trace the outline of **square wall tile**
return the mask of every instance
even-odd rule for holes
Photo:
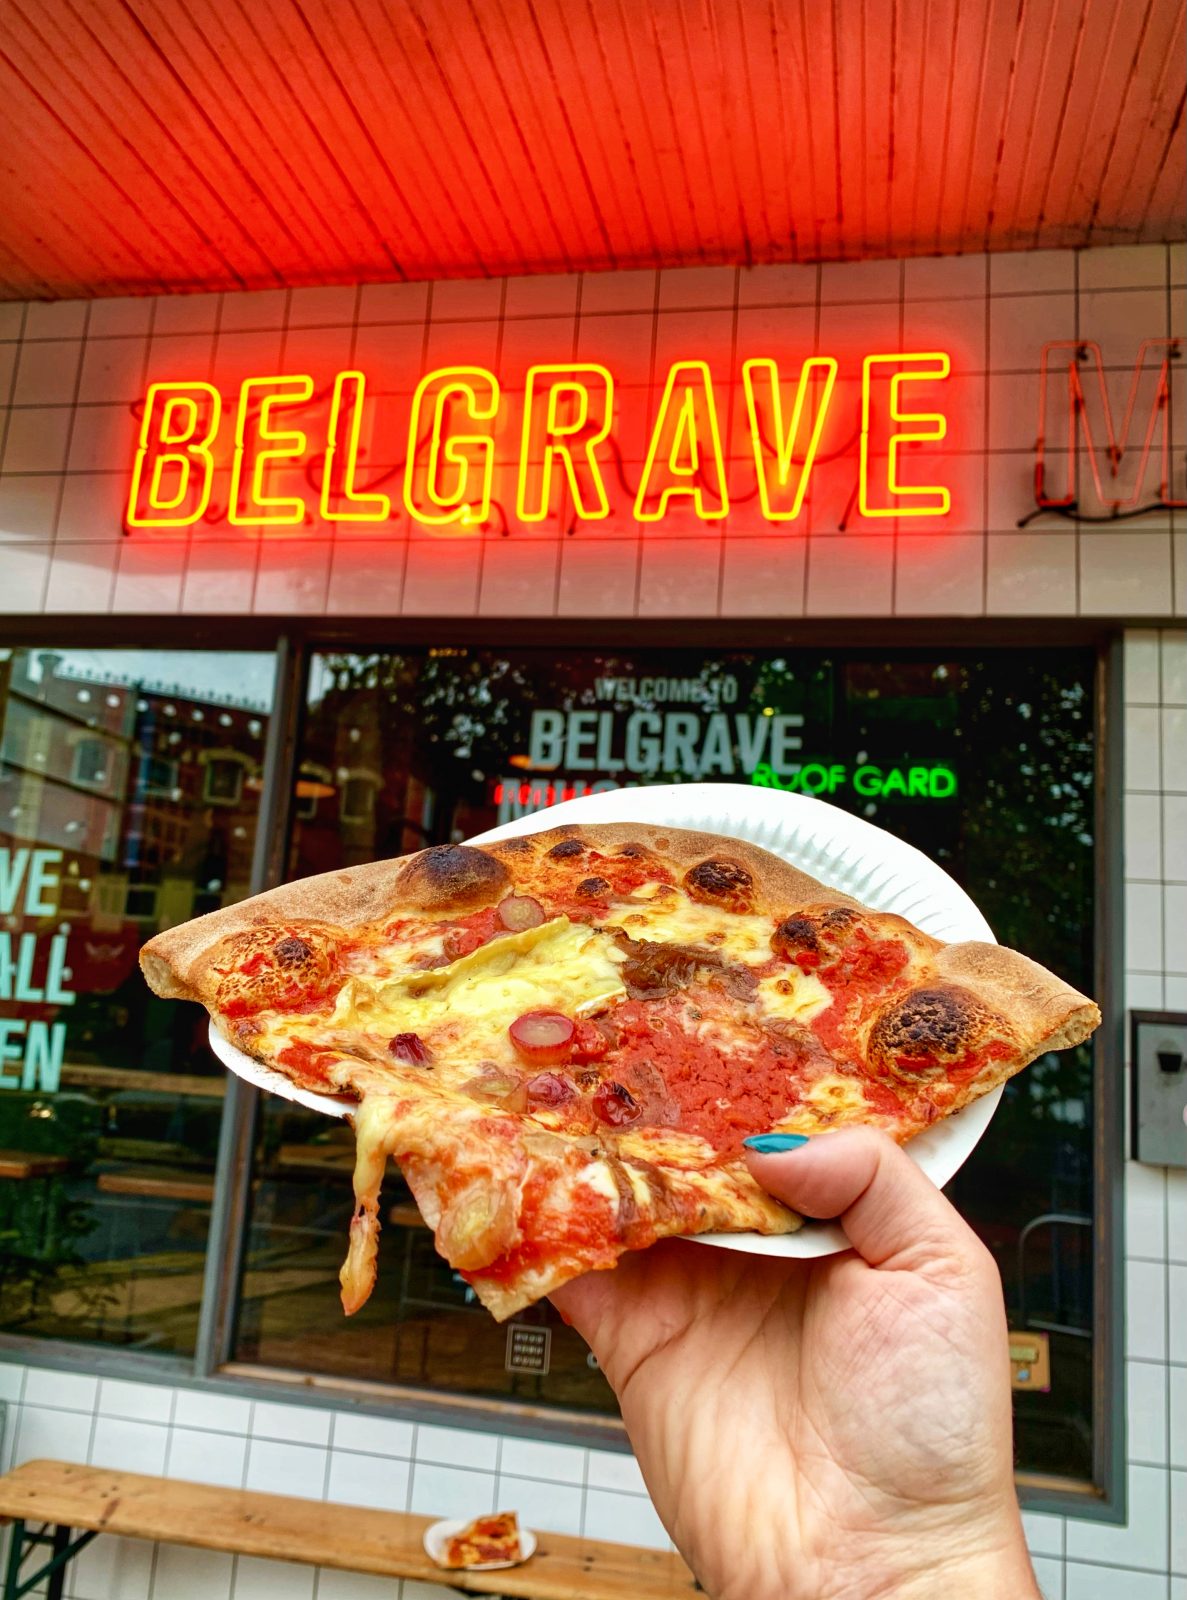
[[[1135,704],[1151,705],[1160,703],[1161,653],[1161,631],[1153,628],[1128,628],[1123,638],[1124,699],[1127,706]]]
[[[1130,1361],[1126,1363],[1126,1401],[1127,1459],[1151,1465],[1164,1465],[1167,1460],[1168,1368],[1158,1363]]]
[[[86,331],[90,302],[82,300],[66,300],[68,301],[28,302],[23,336],[25,340],[60,339],[80,336]]]
[[[150,1422],[167,1426],[171,1420],[175,1391],[162,1385],[106,1379],[100,1383],[98,1409],[102,1415]]]
[[[627,311],[651,311],[656,307],[658,275],[653,269],[623,272],[583,274],[580,305],[582,314]]]
[[[500,1475],[497,1481],[496,1496],[497,1510],[516,1510],[524,1525],[541,1531],[577,1536],[581,1535],[584,1493],[580,1487],[558,1482],[551,1482]]]
[[[989,290],[992,295],[1041,292],[1072,291],[1075,287],[1075,258],[1072,252],[1062,250],[997,252],[989,255]]]
[[[722,307],[732,309],[735,303],[738,269],[732,266],[714,266],[668,269],[661,270],[659,276],[659,308],[663,310]]]
[[[1162,1575],[1108,1566],[1069,1561],[1065,1570],[1065,1600],[1167,1600],[1167,1579]]]
[[[904,295],[909,299],[955,298],[977,302],[987,294],[989,257],[981,253],[964,256],[915,257],[904,260]]]
[[[512,537],[488,540],[484,548],[478,610],[480,615],[518,617],[554,615],[557,573],[561,552],[561,542],[551,540],[518,540]]]
[[[399,615],[408,545],[404,540],[339,540],[334,545],[326,607],[327,615]]]
[[[400,1419],[346,1411],[335,1412],[332,1440],[333,1448],[390,1457],[410,1457],[413,1452],[413,1425]]]
[[[984,609],[984,537],[979,534],[939,532],[925,534],[900,534],[897,541],[895,573],[895,614],[901,616],[935,615],[944,616],[981,615]]]
[[[3,453],[2,470],[6,473],[50,473],[60,471],[65,465],[73,412],[67,407],[32,407],[11,411]]]
[[[22,344],[16,371],[11,403],[16,406],[70,405],[74,403],[83,346],[79,339]]]
[[[1044,345],[1052,341],[1071,340],[1076,337],[1074,297],[1070,294],[1024,294],[995,298],[990,301],[989,341],[988,358],[990,372],[1039,372]]]
[[[1166,1251],[1166,1173],[1164,1168],[1128,1161],[1123,1169],[1125,1223],[1125,1249],[1129,1257],[1164,1260]],[[1126,983],[1126,1004],[1131,1009],[1145,1008],[1138,1003],[1143,997],[1137,992],[1132,975]],[[1149,1009],[1162,1009],[1157,1002]]]
[[[1167,791],[1179,793],[1187,792],[1187,710],[1171,707],[1162,710],[1159,719],[1161,735],[1161,765],[1163,784]]]
[[[1042,1600],[1063,1600],[1064,1564],[1052,1557],[1032,1557],[1032,1565]]]
[[[174,1426],[171,1431],[166,1473],[169,1478],[239,1489],[244,1483],[248,1442],[246,1438],[230,1434],[213,1433],[192,1428]]]
[[[1164,961],[1168,973],[1187,973],[1187,884],[1165,884],[1163,891],[1164,917]]]
[[[81,1411],[91,1414],[96,1407],[98,1395],[98,1379],[91,1375],[30,1366],[27,1373],[23,1397],[24,1405],[44,1405],[69,1410]]]
[[[809,539],[807,551],[807,615],[843,617],[861,615],[889,616],[892,608],[894,540],[888,535],[867,536],[847,534],[836,537]]]
[[[151,1423],[101,1415],[96,1419],[90,1453],[91,1464],[159,1476],[164,1470],[169,1432],[167,1427]]]
[[[298,288],[290,292],[287,325],[290,329],[323,326],[351,326],[355,323],[359,290],[355,285]]]
[[[0,610],[20,614],[36,614],[42,610],[51,560],[51,547],[48,543],[30,542],[0,544]]]
[[[496,1510],[495,1493],[496,1479],[493,1472],[468,1471],[464,1469],[418,1461],[414,1466],[409,1508],[413,1513],[437,1518],[454,1517],[469,1518]]]
[[[186,541],[169,533],[159,539],[126,539],[120,547],[112,609],[119,613],[164,614],[177,612],[180,607],[181,587],[186,558]]]
[[[1169,1394],[1169,1408],[1170,1464],[1175,1467],[1187,1468],[1187,1367],[1169,1367],[1167,1371]]]
[[[820,297],[822,304],[839,304],[861,302],[899,302],[902,293],[903,265],[899,260],[885,259],[853,262],[825,263],[821,266]]]
[[[1187,706],[1187,632],[1180,628],[1161,630],[1161,694],[1163,705]]]
[[[618,1494],[591,1488],[586,1495],[584,1534],[586,1538],[599,1539],[656,1549],[669,1549],[670,1539],[650,1499],[646,1497]]]
[[[148,1541],[105,1534],[84,1548],[73,1560],[67,1570],[67,1592],[73,1600],[149,1600],[156,1547]]]
[[[417,1430],[415,1445],[415,1456],[418,1463],[425,1461],[445,1465],[492,1471],[497,1467],[499,1440],[497,1435],[480,1433],[465,1429],[422,1424]]]
[[[586,1451],[579,1447],[526,1438],[503,1437],[499,1462],[499,1472],[522,1478],[533,1478],[556,1483],[582,1485],[585,1479]]]
[[[403,1511],[407,1501],[411,1470],[410,1462],[400,1459],[379,1459],[372,1455],[335,1449],[331,1451],[327,1499],[335,1503],[367,1507],[375,1509]]]
[[[313,1567],[291,1562],[240,1555],[236,1559],[234,1581],[234,1600],[313,1600],[317,1571]]]
[[[721,615],[727,617],[769,616],[774,617],[793,617],[802,615],[807,538],[802,535],[782,534],[774,536],[747,538],[728,532],[725,536],[721,592]]]
[[[986,559],[987,565],[986,611],[989,616],[1057,616],[1074,615],[1076,606],[1076,539],[1074,533],[1022,532],[992,532],[987,535]]]
[[[408,283],[374,284],[363,285],[359,292],[358,321],[360,325],[406,322],[423,322],[427,313],[429,285],[426,281]]]
[[[1128,1523],[1122,1527],[1101,1523],[1069,1520],[1067,1531],[1067,1556],[1069,1561],[1101,1562],[1138,1569],[1165,1572],[1169,1512],[1167,1473],[1161,1468],[1131,1465],[1127,1472]]]
[[[1162,797],[1162,821],[1163,837],[1162,868],[1168,881],[1187,882],[1187,795],[1168,793]]]
[[[1161,874],[1162,800],[1157,794],[1134,794],[1127,795],[1124,807],[1124,873],[1127,879],[1146,879],[1157,880]]]
[[[1127,1357],[1161,1362],[1166,1360],[1167,1349],[1166,1341],[1167,1270],[1165,1266],[1151,1262],[1128,1259],[1125,1268],[1126,1351]]]
[[[11,1464],[18,1465],[25,1461],[40,1458],[59,1459],[82,1464],[88,1461],[93,1421],[92,1415],[80,1412],[55,1410],[26,1403],[21,1407]]]
[[[257,615],[322,614],[325,609],[332,549],[330,542],[325,540],[264,539],[260,545],[253,609]]]
[[[712,617],[718,615],[722,538],[663,539],[645,537],[643,541],[639,585],[638,616]]]
[[[282,329],[286,322],[289,292],[286,288],[244,293],[227,294],[224,299],[219,325],[220,334],[230,330],[249,329]]]
[[[254,1437],[249,1441],[245,1488],[320,1500],[324,1494],[329,1453],[322,1447],[263,1439]]]
[[[251,1424],[252,1438],[265,1438],[282,1441],[324,1445],[329,1442],[331,1414],[317,1406],[297,1406],[257,1401],[254,1406]]]
[[[238,537],[226,541],[194,542],[187,550],[182,595],[182,610],[190,615],[245,614],[250,612],[260,551],[260,541]]]
[[[406,615],[470,616],[476,611],[482,552],[478,535],[414,539],[409,543],[404,582],[403,609]]]
[[[58,521],[58,497],[62,489],[62,478],[55,474],[36,472],[28,477],[0,477],[0,544],[13,544],[31,539],[48,544],[54,536],[54,527]],[[0,554],[0,574],[3,574],[3,554]]]
[[[1124,717],[1124,780],[1126,790],[1158,791],[1161,787],[1161,717],[1158,709],[1145,707],[1129,707]]]
[[[568,316],[576,312],[581,281],[579,274],[561,275],[513,277],[507,280],[504,313],[505,318]]]
[[[1103,533],[1085,528],[1080,535],[1080,610],[1082,615],[1140,616],[1169,614],[1172,610],[1171,587],[1171,540],[1168,532],[1141,532]]]
[[[1052,1557],[1062,1558],[1065,1546],[1066,1531],[1064,1518],[1056,1515],[1022,1511],[1021,1516],[1024,1534],[1031,1554],[1042,1554]]]
[[[1159,972],[1163,964],[1163,946],[1162,929],[1163,915],[1162,892],[1160,885],[1129,882],[1125,887],[1126,966],[1138,971]]]
[[[1168,266],[1165,253],[1161,247],[1139,246],[1114,246],[1081,250],[1076,253],[1080,294],[1097,289],[1165,288],[1168,280]],[[1146,336],[1155,336],[1147,330]]]
[[[87,327],[88,338],[139,335],[147,333],[151,325],[156,296],[100,298],[92,302]]]
[[[470,279],[436,280],[431,286],[430,314],[433,320],[473,320],[498,319],[502,313],[505,282],[502,278],[490,279]]]
[[[738,299],[740,305],[766,305],[815,306],[818,297],[820,270],[816,264],[782,264],[741,267],[738,273]]]
[[[64,542],[87,540],[110,541],[122,538],[130,485],[125,474],[114,472],[69,472],[63,478],[61,508],[57,523],[56,538]],[[134,536],[143,541],[155,537],[151,532],[141,530]]]
[[[109,611],[120,547],[119,540],[103,543],[56,543],[53,549],[44,607],[47,612],[93,614]]]
[[[318,1573],[318,1600],[414,1600],[413,1590],[423,1588],[426,1600],[439,1600],[434,1593],[440,1586],[419,1585],[413,1580],[405,1580],[402,1589],[398,1580],[322,1567]],[[457,1591],[441,1589],[440,1600],[453,1600]]]
[[[197,294],[171,294],[156,298],[154,317],[154,334],[164,335],[202,333],[212,332],[218,327],[223,300],[222,293],[201,293]]]
[[[1133,366],[1136,362],[1143,339],[1166,336],[1167,331],[1167,296],[1164,288],[1118,290],[1096,293],[1081,293],[1079,301],[1079,325],[1081,337],[1099,346],[1106,369],[1114,369],[1105,380],[1111,392],[1114,416],[1124,417]]]
[[[152,1600],[213,1600],[230,1600],[234,1562],[232,1555],[220,1551],[204,1550],[187,1546],[161,1544],[156,1547],[157,1557],[152,1590]]]
[[[557,603],[558,616],[634,616],[640,544],[638,539],[618,539],[579,534],[564,541],[561,553],[561,569]]]
[[[11,341],[20,340],[28,308],[27,302],[0,302],[0,340]]]
[[[1170,1361],[1187,1366],[1187,1265],[1172,1262],[1167,1269],[1168,1295],[1168,1353]]]

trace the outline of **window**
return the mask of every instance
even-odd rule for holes
[[[818,793],[916,844],[970,888],[1000,939],[1024,949],[1083,990],[1093,988],[1095,655],[1085,650],[663,652],[452,649],[315,656],[310,673],[289,868],[296,877],[466,837],[518,814],[585,792],[627,784],[702,778]],[[348,1130],[272,1097],[261,1104],[249,1235],[236,1332],[237,1358],[266,1365],[594,1411],[613,1409],[613,1396],[579,1340],[542,1305],[516,1319],[552,1329],[547,1371],[512,1370],[506,1328],[494,1324],[440,1259],[394,1171],[387,1184],[378,1287],[367,1307],[348,1322],[336,1315],[337,1273],[344,1248],[352,1156]],[[1051,1386],[1017,1395],[1019,1465],[1039,1473],[1087,1480],[1092,1464],[1092,1055],[1089,1047],[1042,1059],[1009,1084],[991,1132],[952,1188],[994,1253],[1003,1277],[1012,1327],[1048,1342]],[[340,806],[301,806],[301,783],[327,771],[342,788]],[[367,800],[349,784],[367,774]]]
[[[251,765],[251,759],[238,751],[220,749],[203,752],[200,759],[204,768],[203,799],[221,806],[234,807],[240,803],[245,781],[245,769]]]
[[[247,893],[258,793],[238,780],[259,767],[273,691],[274,659],[266,654],[25,649],[0,653],[0,1145],[10,1156],[9,1174],[0,1183],[0,1327],[5,1333],[97,1341],[163,1353],[193,1353],[226,1079],[207,1047],[205,1013],[151,996],[138,973],[137,952],[153,933]],[[218,811],[208,802],[199,755],[215,743],[236,783],[221,782]],[[168,756],[132,761],[133,752],[155,752],[173,728],[185,729]]]

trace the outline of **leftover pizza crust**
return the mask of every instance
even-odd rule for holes
[[[347,1097],[357,1137],[356,1206],[341,1283],[348,1312],[363,1304],[375,1280],[380,1182],[389,1155],[395,1157],[442,1252],[500,1321],[571,1278],[664,1236],[726,1231],[791,1232],[800,1220],[756,1185],[741,1156],[744,1136],[773,1129],[811,1133],[860,1121],[904,1140],[1003,1082],[1039,1054],[1081,1042],[1100,1020],[1094,1004],[1021,954],[987,943],[942,944],[896,915],[871,911],[758,847],[729,837],[637,824],[570,826],[480,846],[450,845],[294,882],[157,936],[140,953],[147,980],[158,994],[203,1002],[226,1039],[305,1088]]]

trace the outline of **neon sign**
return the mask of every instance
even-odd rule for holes
[[[849,787],[861,798],[889,800],[933,800],[950,799],[957,794],[957,775],[953,768],[944,764],[883,767],[870,763],[857,764],[806,762],[784,777],[769,764],[759,763],[750,777],[753,785],[812,795],[834,795]]]
[[[1036,445],[1035,498],[1038,508],[1071,513],[1091,520],[1094,513],[1103,513],[1103,520],[1147,510],[1185,507],[1187,502],[1173,480],[1171,362],[1181,358],[1181,341],[1156,337],[1142,341],[1131,377],[1125,408],[1118,428],[1110,401],[1101,346],[1093,341],[1054,341],[1042,347],[1039,432]],[[1065,432],[1063,485],[1055,489],[1048,484],[1048,427],[1053,439]],[[1143,427],[1135,428],[1140,403],[1147,407]],[[1151,464],[1158,463],[1157,488],[1151,482]],[[1156,457],[1154,451],[1156,434],[1160,445]]]
[[[145,397],[126,515],[127,528],[181,528],[222,517],[211,509],[216,476],[229,467],[226,520],[237,527],[290,528],[313,519],[380,525],[393,518],[393,496],[381,486],[399,478],[403,509],[414,522],[444,532],[471,533],[491,523],[502,503],[495,490],[502,440],[519,437],[512,504],[524,523],[560,518],[571,526],[604,521],[617,509],[639,523],[720,523],[741,506],[770,523],[793,523],[802,515],[814,475],[823,463],[822,439],[838,405],[840,362],[832,356],[812,356],[793,375],[768,356],[744,359],[732,436],[733,396],[715,383],[706,360],[673,361],[637,442],[626,441],[625,407],[611,370],[597,363],[530,365],[520,387],[503,389],[494,373],[480,366],[445,366],[422,375],[411,398],[403,459],[377,475],[366,443],[391,398],[369,399],[363,370],[343,370],[321,392],[304,372],[248,377],[232,399],[200,379],[153,382]],[[946,517],[952,493],[940,483],[920,483],[904,470],[907,452],[945,440],[949,418],[936,406],[952,364],[943,351],[900,351],[866,356],[860,365],[860,415],[854,500],[860,518]],[[909,384],[931,397],[931,409],[913,408],[905,398]],[[741,426],[749,448],[731,450]]]

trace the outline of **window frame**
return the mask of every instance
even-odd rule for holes
[[[1043,621],[1042,644],[1095,648],[1096,744],[1095,959],[1098,997],[1107,1020],[1094,1039],[1093,1480],[1087,1483],[1017,1472],[1018,1497],[1026,1509],[1117,1523],[1125,1521],[1125,1429],[1123,1217],[1124,1039],[1121,981],[1124,955],[1122,821],[1124,716],[1120,619]],[[251,1159],[257,1122],[258,1091],[232,1076],[224,1104],[195,1357],[159,1357],[102,1346],[0,1334],[0,1358],[314,1405],[350,1406],[385,1415],[394,1407],[414,1419],[623,1450],[630,1449],[620,1419],[554,1408],[255,1366],[233,1360],[232,1344],[247,1226]],[[310,658],[326,649],[395,649],[451,644],[464,648],[509,647],[507,619],[312,619],[305,626],[277,619],[196,620],[186,648],[276,651],[275,693],[265,752],[251,881],[253,895],[282,881],[292,817]],[[707,621],[688,623],[543,619],[517,628],[516,646],[635,648],[696,645],[705,649],[836,648],[841,625],[834,622]],[[878,620],[844,623],[845,648],[1007,649],[1034,646],[1036,623]],[[21,617],[5,623],[5,644],[130,648],[127,619]],[[176,627],[166,619],[145,619],[131,644],[138,648],[177,648]]]

